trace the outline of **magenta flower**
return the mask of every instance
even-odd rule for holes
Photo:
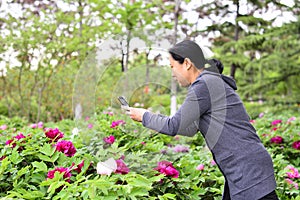
[[[118,121],[113,121],[110,127],[113,128],[117,127],[117,126],[125,124],[125,121],[121,120],[116,120]]]
[[[293,142],[292,147],[295,149],[300,150],[300,140]]]
[[[199,170],[200,171],[204,170],[204,165],[203,164],[199,164],[196,168],[196,170]]]
[[[0,126],[0,130],[6,130],[8,126],[4,124],[5,125],[2,125]]]
[[[29,126],[33,129],[37,128],[37,124],[32,124]]]
[[[53,170],[50,170],[47,175],[47,178],[52,179],[54,178],[55,172],[63,173],[64,175],[63,174],[64,180],[65,178],[67,182],[70,182],[70,177],[73,175],[70,173],[70,169],[68,168],[61,167],[57,167]]]
[[[285,180],[289,185],[293,185],[295,189],[299,190],[297,189],[299,189],[298,183],[295,182],[288,178],[285,179]]]
[[[46,138],[47,137],[53,141],[55,141],[55,142],[64,137],[64,134],[57,128],[53,129],[51,128],[46,128],[45,131]]]
[[[279,144],[283,143],[283,138],[280,136],[276,136],[270,139],[271,144],[272,143]]]
[[[15,136],[11,139],[6,141],[6,143],[4,144],[8,145],[12,145],[12,147],[13,149],[16,145],[15,140],[19,140],[23,138],[25,138],[25,136],[21,133],[19,133],[19,134]]]
[[[181,152],[186,153],[184,152],[189,152],[189,147],[183,146],[185,145],[176,145],[173,149],[173,151],[178,153]]]
[[[123,161],[122,159],[117,159],[119,160],[116,160],[117,165],[117,169],[116,169],[115,173],[120,174],[128,174],[130,170],[129,169]]]
[[[78,164],[76,168],[73,169],[79,173],[81,173],[82,169],[84,165],[84,160],[82,160],[82,162]],[[72,165],[72,167],[76,164],[73,162]]]
[[[90,123],[90,125],[89,123],[87,127],[90,129],[94,128],[93,127],[93,124]]]
[[[153,169],[155,170],[162,174],[175,178],[178,178],[179,176],[179,171],[173,166],[171,162],[166,161],[163,161],[159,162],[157,167]]]
[[[63,152],[66,156],[70,157],[74,156],[75,152],[76,154],[76,149],[71,141],[67,141],[64,140],[57,142],[56,146],[56,150],[60,152]]]
[[[250,120],[250,123],[253,124],[257,121],[254,120]]]
[[[283,122],[281,121],[283,120],[275,120],[270,124],[273,126],[275,126]]]
[[[109,136],[104,138],[103,137],[103,141],[108,144],[113,144],[115,141],[115,137],[112,135]]]
[[[288,177],[288,178],[292,179],[296,178],[300,178],[300,175],[297,169],[290,165],[286,167],[290,170],[290,171],[286,173]]]

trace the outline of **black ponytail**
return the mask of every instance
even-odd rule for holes
[[[218,70],[220,74],[222,74],[224,67],[222,63],[220,63],[222,62],[218,60],[213,58],[214,59],[207,60],[207,62],[209,65],[217,67]]]

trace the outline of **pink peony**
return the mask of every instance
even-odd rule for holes
[[[122,159],[117,159],[119,160],[116,160],[117,165],[117,169],[116,169],[115,173],[122,174],[128,174],[130,170],[129,169],[123,161]]]
[[[13,148],[16,146],[15,139],[18,140],[23,139],[21,138],[25,138],[25,136],[21,133],[17,134],[19,135],[14,136],[11,140],[7,140],[5,144],[8,145],[12,145],[12,149]]]
[[[211,164],[212,166],[216,165],[216,162],[213,160],[211,160]]]
[[[287,123],[291,123],[291,122],[296,120],[296,117],[292,116],[294,117],[289,118],[287,121]]]
[[[274,126],[278,125],[278,124],[282,123],[282,120],[276,120],[272,121],[271,125]]]
[[[64,180],[65,178],[67,182],[70,182],[70,177],[73,175],[70,173],[70,169],[68,168],[61,167],[57,167],[53,170],[50,170],[47,175],[47,178],[52,179],[54,178],[55,172],[63,173],[64,175],[63,174]]]
[[[250,123],[253,124],[257,121],[254,120],[250,120]]]
[[[8,126],[4,124],[5,125],[1,125],[0,128],[0,130],[5,130],[9,127]]]
[[[300,177],[299,173],[297,169],[290,165],[286,167],[290,170],[290,171],[286,173],[288,177],[288,178],[292,179],[296,178],[300,178]]]
[[[293,185],[295,189],[299,190],[297,189],[299,189],[298,183],[295,182],[288,178],[285,179],[285,180],[289,185]]]
[[[74,156],[75,152],[76,154],[76,149],[71,141],[67,141],[64,140],[57,142],[56,146],[56,150],[60,152],[63,152],[66,156],[70,157]]]
[[[265,115],[264,114],[263,112],[259,114],[259,118],[261,118]]]
[[[181,152],[189,152],[189,147],[188,147],[181,145],[176,145],[173,149],[173,151],[178,153]]]
[[[115,141],[115,137],[112,135],[109,136],[104,138],[103,137],[103,141],[108,144],[113,144]]]
[[[92,125],[91,123],[86,126],[90,129],[94,128],[93,127],[93,123]]]
[[[51,128],[46,128],[45,131],[46,138],[47,137],[53,141],[55,141],[55,142],[64,137],[64,134],[57,128],[53,129]]]
[[[113,128],[117,127],[117,126],[125,124],[125,121],[121,120],[116,120],[118,121],[113,121],[110,127]]]
[[[178,178],[179,176],[179,171],[173,166],[171,162],[166,161],[163,161],[159,162],[157,167],[153,169],[155,170],[162,174],[175,178]]]
[[[38,122],[37,127],[39,128],[43,128],[44,125],[43,122]]]
[[[283,138],[280,136],[276,136],[270,139],[271,144],[272,143],[280,144],[283,143]]]
[[[29,126],[33,129],[37,128],[37,124],[32,124]]]
[[[203,164],[199,164],[196,168],[196,170],[199,170],[200,171],[204,170],[204,165]]]
[[[300,140],[293,142],[292,147],[295,149],[300,150]]]

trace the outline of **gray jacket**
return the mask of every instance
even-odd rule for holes
[[[260,198],[275,190],[276,186],[272,161],[270,156],[258,137],[254,128],[249,121],[249,117],[239,97],[234,90],[236,89],[236,85],[233,79],[213,72],[205,71],[190,85],[185,101],[175,115],[170,117],[165,116],[148,112],[144,113],[142,122],[145,127],[155,130],[161,133],[173,136],[177,134],[187,136],[193,136],[200,131],[213,155],[214,159],[225,178],[229,186],[230,194],[232,200],[255,200]]]

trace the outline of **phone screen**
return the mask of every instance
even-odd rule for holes
[[[123,96],[119,96],[118,99],[121,104],[121,105],[125,106],[129,106],[128,102],[126,100]]]

